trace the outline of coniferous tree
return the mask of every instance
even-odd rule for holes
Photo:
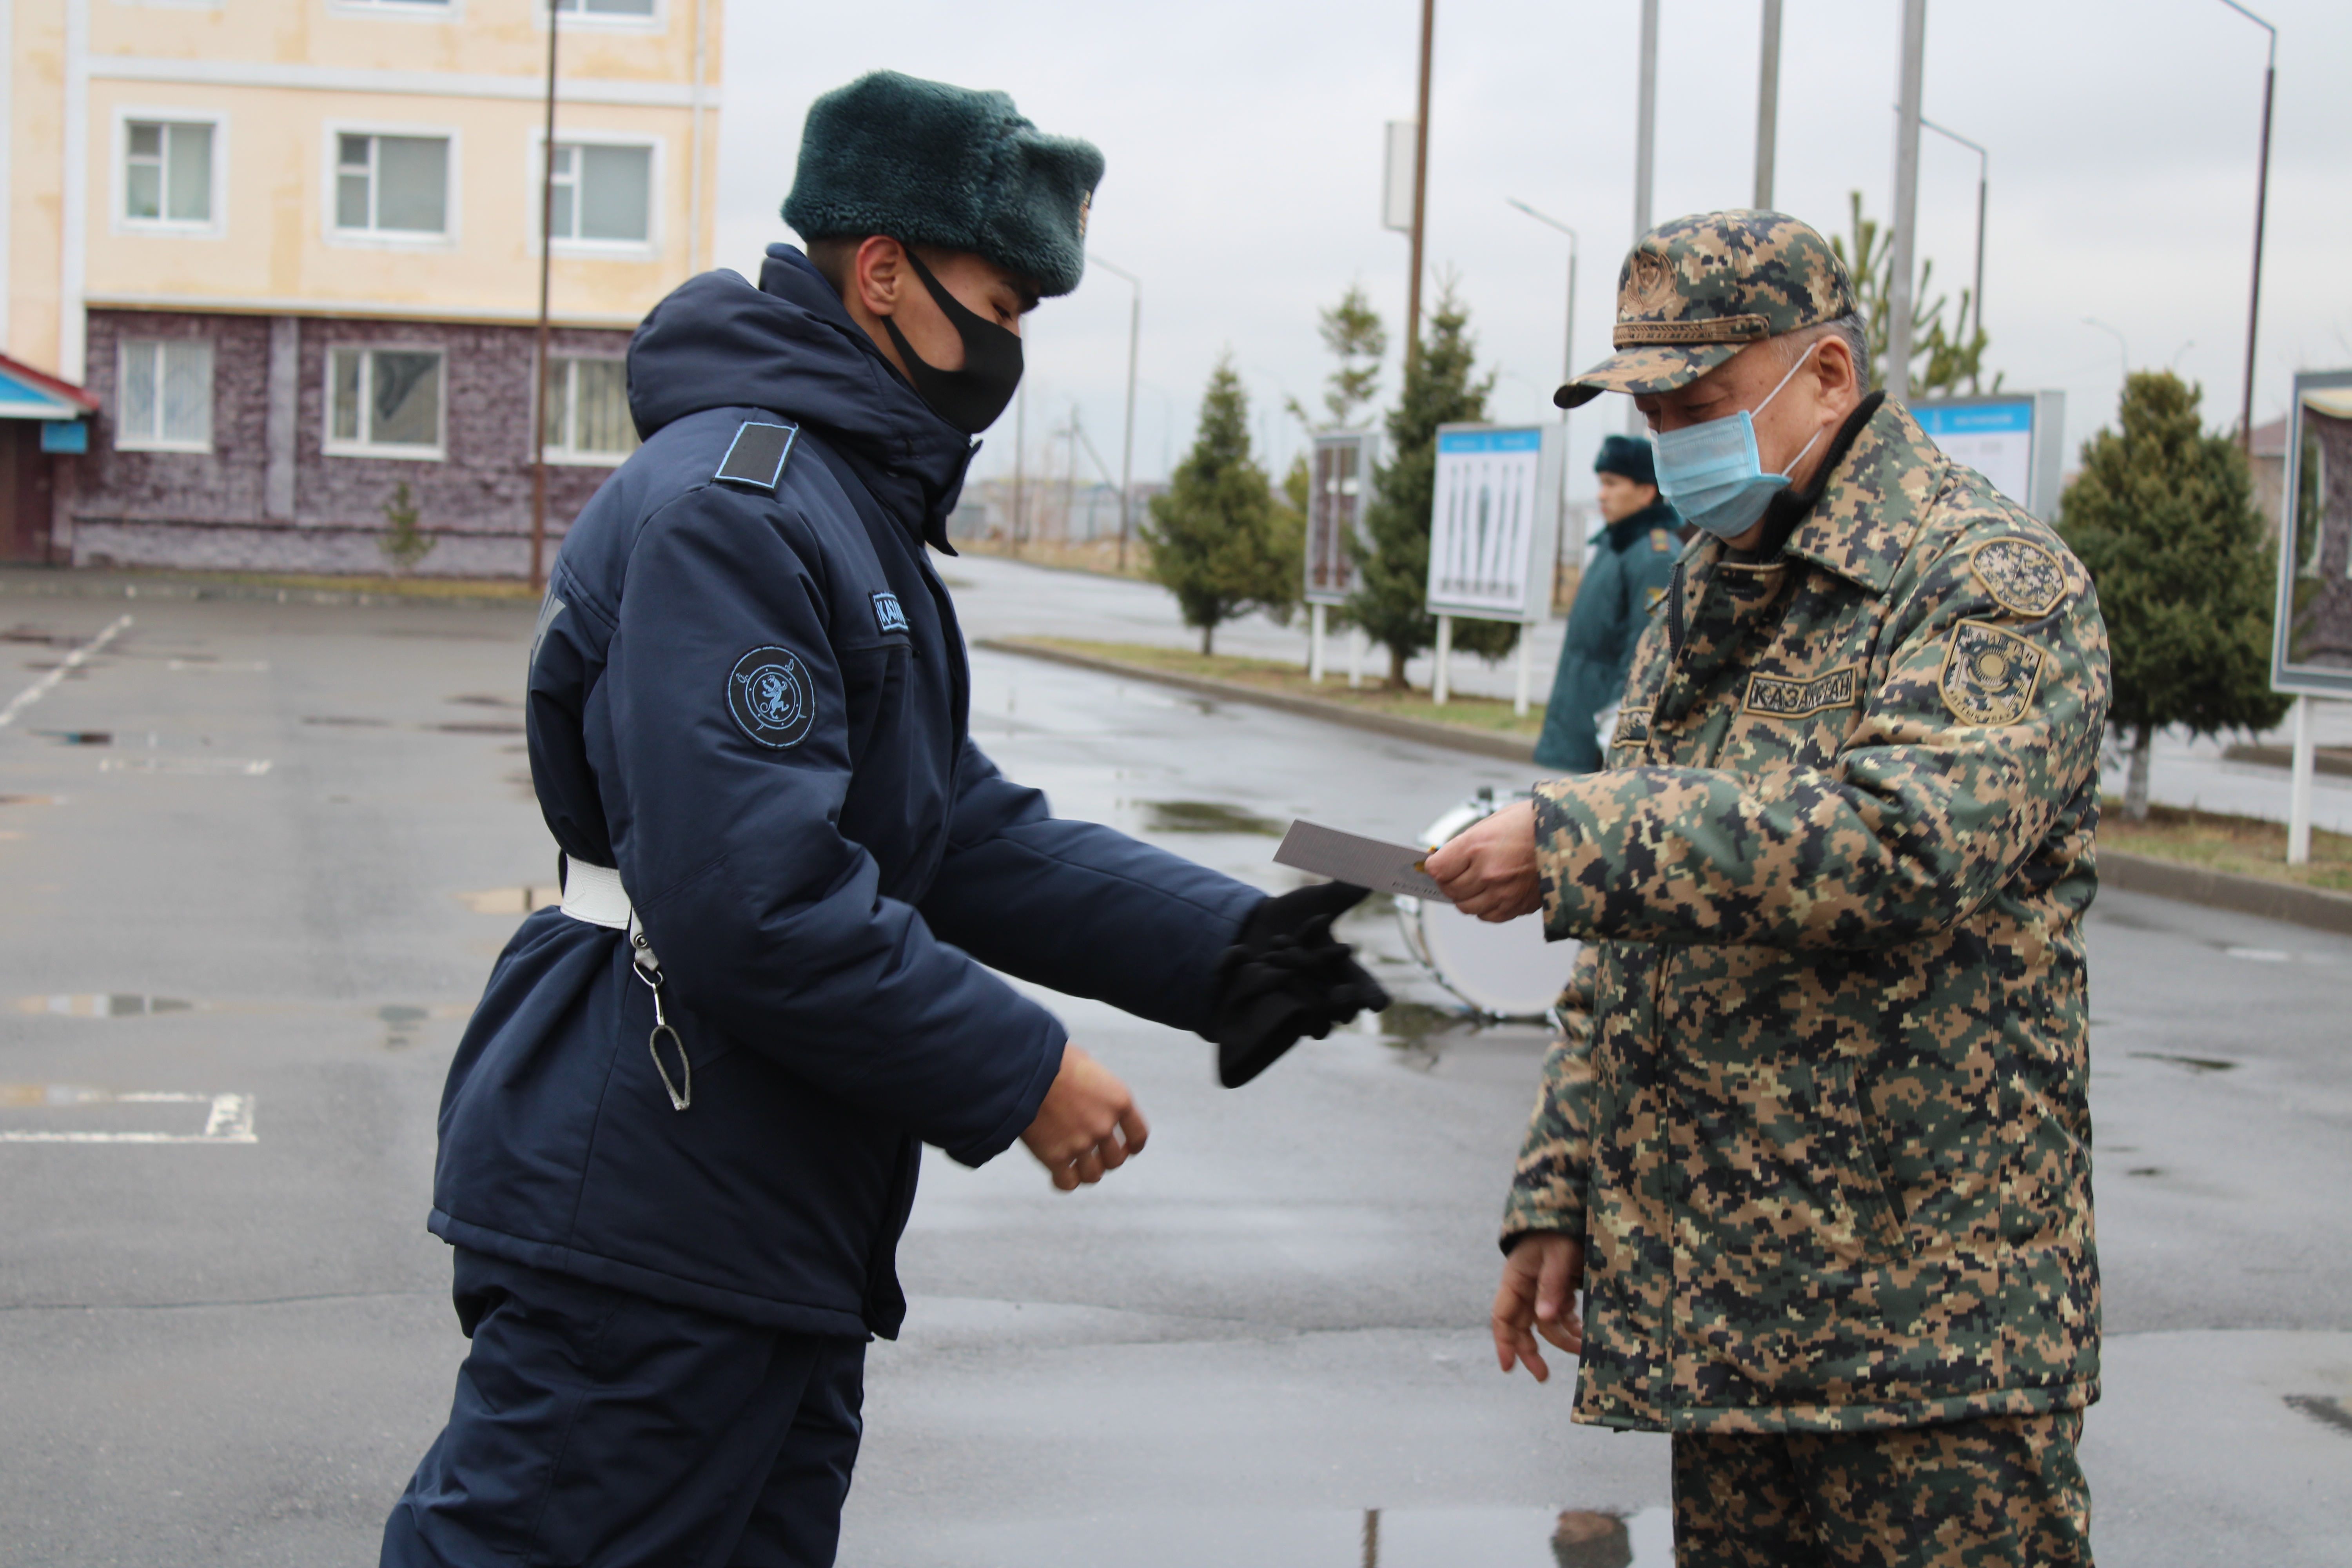
[[[1150,574],[1176,596],[1184,622],[1202,630],[1202,654],[1213,653],[1215,626],[1252,608],[1263,608],[1284,619],[1299,595],[1304,528],[1287,521],[1265,473],[1251,454],[1246,395],[1227,355],[1214,369],[1204,395],[1196,442],[1173,474],[1169,490],[1150,500],[1150,520],[1141,531],[1150,548]]]
[[[1995,373],[1990,388],[1982,388],[1983,359],[1990,340],[1980,324],[1969,327],[1972,290],[1962,289],[1955,327],[1948,330],[1943,316],[1948,300],[1939,295],[1928,303],[1934,262],[1923,258],[1913,299],[1912,356],[1915,362],[1909,378],[1913,396],[1960,393],[1965,380],[1967,394],[2000,390],[2003,375]],[[1831,249],[1846,264],[1853,283],[1871,352],[1873,387],[1884,384],[1890,335],[1888,305],[1893,285],[1893,232],[1864,215],[1861,191],[1850,193],[1851,239],[1830,236]]]
[[[2118,431],[2102,430],[2084,446],[2082,471],[2063,497],[2060,531],[2091,574],[2109,636],[2114,682],[2111,721],[2131,744],[2125,807],[2132,821],[2147,817],[2149,746],[2155,731],[2179,724],[2197,734],[2268,729],[2284,717],[2288,700],[2269,689],[2274,547],[2264,545],[2245,458],[2236,441],[2202,431],[2197,412],[2202,391],[2168,372],[2130,374],[2123,390]]]
[[[1376,471],[1376,497],[1364,514],[1370,548],[1351,538],[1348,546],[1359,567],[1360,586],[1346,604],[1348,616],[1390,653],[1390,685],[1403,688],[1407,662],[1434,642],[1435,618],[1425,611],[1437,429],[1441,424],[1484,421],[1495,377],[1474,378],[1475,346],[1468,333],[1468,314],[1450,277],[1443,280],[1427,338],[1408,367],[1399,404],[1387,418],[1388,461]],[[1455,647],[1492,660],[1515,648],[1520,628],[1510,622],[1455,619]]]
[[[1312,432],[1350,428],[1361,409],[1372,402],[1387,343],[1386,328],[1360,284],[1352,285],[1337,304],[1319,312],[1318,329],[1322,342],[1339,363],[1327,378],[1323,401],[1328,418],[1318,423],[1295,397],[1287,401],[1288,411]]]

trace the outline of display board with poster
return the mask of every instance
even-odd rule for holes
[[[1326,433],[1314,437],[1310,459],[1305,557],[1304,599],[1310,605],[1339,605],[1358,589],[1358,571],[1346,545],[1351,536],[1369,543],[1364,529],[1364,513],[1372,498],[1372,479],[1380,450],[1378,433],[1371,430]]]
[[[2057,391],[1917,401],[1909,406],[1923,429],[1947,456],[1979,471],[2000,492],[2036,517],[2054,523],[2062,479],[2063,428],[2063,394]]]
[[[2352,371],[2297,374],[2294,382],[2294,402],[2289,416],[2284,494],[2279,527],[2279,573],[2272,682],[2275,690],[2312,697],[2352,698]]]
[[[1549,616],[1553,561],[1559,521],[1564,437],[1559,425],[1526,426],[1442,425],[1438,431],[1425,607],[1433,615],[1534,624]]]

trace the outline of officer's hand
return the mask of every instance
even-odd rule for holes
[[[1060,1068],[1031,1124],[1021,1135],[1023,1142],[1049,1173],[1055,1187],[1066,1192],[1095,1183],[1142,1149],[1149,1134],[1148,1124],[1125,1085],[1076,1045],[1066,1045]]]
[[[1492,1308],[1491,1325],[1499,1367],[1506,1373],[1521,1363],[1539,1383],[1548,1381],[1549,1371],[1538,1344],[1537,1336],[1574,1355],[1583,1349],[1583,1327],[1572,1303],[1583,1276],[1584,1252],[1582,1242],[1556,1232],[1536,1232],[1519,1241],[1507,1257],[1500,1284]]]
[[[1479,821],[1429,855],[1423,865],[1459,910],[1490,922],[1506,921],[1536,911],[1541,905],[1535,838],[1534,803],[1521,800]]]

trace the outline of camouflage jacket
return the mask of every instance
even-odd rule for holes
[[[1726,1431],[1847,1430],[2081,1406],[2096,1398],[2099,1300],[2092,1223],[2083,915],[2095,892],[2096,753],[2110,695],[2105,634],[2086,574],[2053,532],[1935,448],[1906,409],[1888,403],[1869,418],[1779,556],[1741,563],[1711,539],[1694,546],[1636,657],[1606,771],[1538,786],[1538,840],[1547,934],[1584,939],[1508,1206],[1504,1236],[1541,1228],[1580,1234],[1587,1244],[1587,1321],[1576,1418],[1623,1427]]]

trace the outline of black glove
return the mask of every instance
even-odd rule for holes
[[[1369,896],[1364,888],[1336,882],[1312,885],[1267,900],[1255,910],[1219,963],[1220,990],[1208,1036],[1219,1047],[1219,1079],[1226,1089],[1244,1085],[1281,1057],[1302,1037],[1324,1038],[1335,1025],[1353,1019],[1360,1009],[1383,1010],[1391,1004],[1389,994],[1352,957],[1353,948],[1332,938],[1334,920]]]

